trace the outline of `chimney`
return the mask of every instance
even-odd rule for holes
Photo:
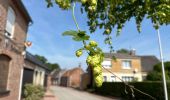
[[[136,54],[136,49],[132,49],[131,51],[130,49],[130,55],[135,56]]]

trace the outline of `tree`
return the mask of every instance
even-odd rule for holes
[[[77,30],[72,30],[64,32],[63,35],[71,36],[74,41],[82,42],[83,43],[83,47],[76,51],[76,56],[79,57],[83,54],[83,51],[85,51],[89,54],[86,60],[88,66],[92,66],[94,78],[94,80],[97,86],[101,86],[102,84],[102,78],[103,78],[101,73],[102,71],[102,64],[104,56],[103,53],[102,49],[99,48],[97,42],[93,41],[89,41],[90,39],[90,35],[85,31],[80,29],[74,14],[75,2],[79,2],[81,4],[81,8],[80,8],[82,13],[86,13],[88,18],[87,24],[88,24],[90,32],[92,33],[96,31],[98,29],[104,29],[103,34],[107,37],[105,38],[105,42],[107,45],[108,43],[111,53],[113,48],[111,40],[112,40],[111,34],[114,27],[117,27],[117,35],[119,35],[126,22],[130,20],[131,18],[135,18],[137,29],[140,33],[141,29],[141,23],[145,17],[151,20],[155,28],[155,29],[159,29],[159,25],[166,25],[170,24],[170,1],[168,0],[46,0],[47,4],[47,7],[52,7],[54,3],[58,5],[61,9],[66,10],[70,10],[68,9],[72,8],[73,19],[77,28]]]
[[[152,81],[158,81],[162,80],[162,72],[161,63],[159,63],[155,65],[152,72],[150,72],[147,76],[147,80]],[[170,80],[170,62],[164,62],[165,67],[166,79],[169,80]]]
[[[55,63],[50,63],[44,56],[36,55],[35,56],[36,58],[40,60],[40,61],[46,65],[48,66],[46,67],[48,67],[50,71],[52,71],[56,69],[59,69],[60,71],[60,67],[59,64]]]
[[[59,64],[55,63],[48,63],[46,64],[51,71],[56,70],[54,69],[59,69],[60,71],[60,67]]]
[[[45,64],[47,63],[47,59],[43,56],[37,55],[34,56]]]
[[[122,53],[129,54],[131,52],[129,50],[125,49],[121,49],[116,51],[118,53]]]

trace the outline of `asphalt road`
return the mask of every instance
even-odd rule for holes
[[[77,89],[63,87],[54,86],[50,88],[52,89],[51,90],[57,98],[59,100],[120,100],[118,99],[113,99],[97,95],[93,94],[83,91],[75,90]]]

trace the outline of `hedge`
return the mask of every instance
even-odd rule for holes
[[[42,100],[42,99],[44,95],[45,90],[44,89],[42,86],[38,85],[38,86],[31,84],[27,84],[25,85],[24,94],[24,99],[22,100]]]
[[[128,91],[128,94],[125,93],[125,85],[121,82],[104,82],[102,86],[101,87],[97,87],[95,88],[95,92],[98,94],[111,96],[125,98],[127,100],[127,99],[132,100],[132,99],[139,100],[150,100],[152,99],[147,96],[142,94],[137,91],[134,90],[135,98],[132,98],[132,94],[129,88],[127,86],[126,90]],[[156,100],[164,100],[164,96],[163,83],[161,82],[133,82],[129,83],[129,84],[142,91],[156,98]],[[167,83],[168,93],[169,93],[168,95],[170,98],[170,82]]]

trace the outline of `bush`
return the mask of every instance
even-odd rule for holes
[[[146,80],[151,81],[162,81],[162,68],[161,63],[157,63],[159,64],[154,65],[153,71],[151,72],[147,75]],[[170,62],[164,62],[165,70],[166,79],[169,80],[170,80]]]
[[[153,71],[149,73],[146,78],[148,81],[161,81],[162,79],[162,73],[155,71]],[[167,75],[166,74],[166,76],[167,76]]]
[[[42,100],[42,99],[44,95],[44,88],[41,86],[36,86],[31,84],[27,84],[23,87],[25,88],[24,91],[24,100]]]
[[[106,95],[110,96],[121,97],[127,99],[132,100],[132,95],[130,94],[132,94],[129,88],[127,86],[126,89],[128,92],[128,94],[125,93],[125,85],[123,83],[119,82],[104,82],[102,86],[103,87],[96,87],[95,92],[102,95]],[[164,96],[163,83],[161,82],[133,82],[129,83],[129,84],[142,91],[156,98],[156,100],[164,100]],[[147,96],[142,94],[137,91],[134,90],[135,98],[135,100],[150,100],[152,99]],[[167,84],[168,86],[168,90],[169,96],[170,98],[170,82],[168,82]]]

